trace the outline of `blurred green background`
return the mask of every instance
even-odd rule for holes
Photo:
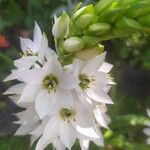
[[[146,112],[146,108],[150,108],[150,37],[145,34],[135,34],[127,39],[117,39],[106,41],[103,43],[107,52],[107,61],[115,65],[112,71],[112,75],[117,85],[114,86],[110,92],[111,97],[115,103],[113,106],[109,106],[109,110],[108,114],[111,116],[112,122],[110,125],[110,130],[103,130],[106,146],[103,148],[99,148],[92,144],[91,143],[90,150],[150,150],[150,147],[145,143],[146,137],[142,132],[145,122],[148,120]],[[17,120],[12,114],[22,110],[14,104],[11,101],[7,96],[3,96],[2,93],[14,82],[4,83],[2,81],[10,72],[13,67],[13,60],[19,57],[20,48],[19,41],[19,36],[26,37],[31,37],[34,25],[34,21],[37,21],[42,30],[47,34],[49,41],[49,47],[54,48],[53,38],[51,32],[54,14],[58,15],[64,10],[70,14],[74,7],[79,1],[77,0],[0,0],[0,150],[27,150],[34,149],[34,145],[31,149],[29,137],[11,137],[19,125],[13,125],[12,121]],[[95,3],[97,0],[84,0],[82,5],[89,3]],[[80,149],[77,141],[73,149],[76,150]],[[47,149],[51,149],[51,145],[50,147]]]

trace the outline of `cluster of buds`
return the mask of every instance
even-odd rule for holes
[[[65,12],[57,18],[56,17],[53,29],[53,34],[55,38],[55,43],[58,50],[63,61],[68,60],[68,57],[80,57],[81,53],[84,60],[89,58],[88,54],[94,56],[102,52],[104,47],[97,45],[102,41],[111,39],[116,38],[129,37],[136,33],[150,33],[150,4],[149,0],[138,1],[136,0],[100,0],[96,5],[90,4],[81,8],[80,7],[80,3],[77,5],[72,14],[71,17],[68,16],[66,12]],[[89,47],[90,49],[90,54],[89,53]]]

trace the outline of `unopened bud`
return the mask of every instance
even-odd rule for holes
[[[148,1],[144,0],[146,1],[141,1],[134,5],[126,12],[126,16],[130,18],[131,17],[132,18],[136,18],[142,16],[143,16],[150,13],[150,1],[146,0]]]
[[[105,34],[110,30],[111,26],[109,24],[105,23],[97,23],[90,25],[88,28],[88,33],[95,35],[100,35]]]
[[[98,16],[95,15],[95,10],[93,5],[91,4],[86,6],[82,8],[81,8],[74,13],[72,19],[73,17],[73,20],[77,28],[82,29],[86,28],[88,26],[93,23],[97,21],[98,17]]]
[[[104,46],[99,44],[95,46],[90,48],[85,49],[75,53],[75,55],[76,57],[84,60],[88,60],[96,56],[97,55],[102,53],[104,49]]]
[[[111,7],[111,4],[115,1],[113,0],[102,0],[98,2],[95,7],[96,13],[99,14],[102,12],[104,11],[102,10],[106,10],[110,5]]]
[[[66,39],[63,44],[64,49],[68,52],[73,52],[81,50],[84,46],[84,44],[83,40],[77,37],[71,37],[67,39]]]
[[[116,21],[117,20],[122,17],[123,13],[124,12],[126,8],[124,8],[120,7],[122,8],[118,7],[116,8],[110,8],[102,13],[101,14],[99,17],[99,20],[102,22],[107,22],[112,23]]]
[[[63,13],[61,16],[56,19],[52,29],[53,36],[57,38],[64,38],[66,36],[69,25],[70,20],[68,14],[67,13]]]
[[[123,17],[123,18],[119,20],[116,24],[117,27],[123,30],[124,29],[128,29],[126,30],[130,29],[129,30],[131,29],[140,30],[142,27],[138,22],[130,18]]]
[[[98,17],[92,14],[83,14],[85,15],[81,15],[75,22],[76,27],[80,29],[84,29],[90,25],[91,24],[97,21]]]

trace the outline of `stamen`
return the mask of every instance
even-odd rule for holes
[[[67,121],[69,124],[71,121],[75,121],[75,119],[76,111],[71,108],[61,108],[59,112],[60,117],[65,121]]]
[[[58,81],[56,76],[52,74],[50,74],[46,76],[43,80],[43,89],[45,89],[50,93],[52,91],[56,92],[56,88],[58,84]]]

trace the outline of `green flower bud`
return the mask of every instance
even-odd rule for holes
[[[136,18],[140,16],[142,16],[146,14],[149,14],[150,12],[150,1],[141,1],[131,7],[126,13],[126,16],[130,18]]]
[[[68,52],[73,52],[81,50],[84,46],[84,44],[83,40],[77,37],[71,37],[67,39],[66,39],[63,44],[64,49]]]
[[[116,21],[117,20],[122,17],[123,13],[124,12],[126,8],[123,8],[119,7],[117,8],[111,8],[103,12],[99,17],[99,21],[103,22],[107,22],[112,23]]]
[[[84,42],[86,47],[91,47],[99,43],[100,39],[99,41],[99,37],[91,36],[82,36],[81,38]]]
[[[53,36],[57,38],[64,38],[66,36],[68,28],[69,28],[69,24],[70,20],[68,14],[64,12],[61,16],[56,19],[52,29]]]
[[[113,0],[103,0],[99,1],[96,5],[95,8],[96,13],[99,14],[105,10],[110,6],[111,6],[111,4],[115,1]]]
[[[105,23],[97,23],[90,25],[88,28],[88,33],[95,35],[95,36],[105,34],[110,30],[111,26],[109,24]]]
[[[82,8],[81,8],[74,13],[72,19],[73,17],[73,21],[75,25],[78,29],[83,29],[90,25],[91,24],[97,21],[98,17],[97,15],[96,17],[94,10],[94,6],[91,4],[86,6]]]
[[[72,19],[73,17],[73,21],[74,20],[78,19],[81,15],[86,14],[90,14],[94,12],[94,6],[91,4],[90,4],[86,6],[81,8],[74,13]]]
[[[85,49],[75,53],[75,55],[76,57],[84,60],[88,60],[94,57],[99,54],[101,54],[104,50],[104,46],[99,44],[95,46],[90,48]]]
[[[136,30],[140,30],[142,27],[138,22],[130,18],[123,17],[123,18],[119,20],[116,24],[117,27],[122,30],[132,30],[130,29],[134,30],[132,29]]]
[[[76,27],[80,29],[84,29],[91,24],[97,21],[98,17],[92,14],[83,14],[85,15],[81,15],[75,22]]]

